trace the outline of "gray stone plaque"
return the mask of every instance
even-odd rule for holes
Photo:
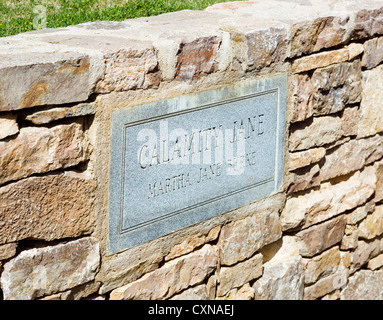
[[[286,75],[254,81],[248,81],[232,86],[115,111],[112,116],[109,192],[109,252],[114,253],[140,244],[252,202],[276,192],[282,183],[286,98]]]

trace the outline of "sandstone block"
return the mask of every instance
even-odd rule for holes
[[[338,269],[334,274],[321,279],[313,285],[305,288],[304,293],[304,300],[314,300],[324,296],[338,289],[344,288],[347,284],[348,277],[349,273],[348,269],[340,265]]]
[[[342,215],[331,220],[312,226],[309,228],[299,232],[296,235],[298,242],[300,253],[303,257],[311,257],[322,252],[340,242],[343,236],[346,224],[346,219],[344,215]]]
[[[269,212],[263,212],[254,214],[241,220],[235,221],[223,226],[220,235],[218,244],[220,248],[220,257],[222,265],[232,265],[239,261],[245,260],[253,255],[258,250],[264,246],[273,242],[281,238],[282,230],[280,220],[277,213]]]
[[[145,275],[138,280],[120,288],[113,290],[110,295],[110,300],[151,300],[166,299],[187,288],[202,283],[203,280],[217,268],[218,262],[218,255],[217,248],[206,244],[203,248],[190,254],[170,261],[160,268],[152,272]]]
[[[346,108],[343,110],[342,119],[342,131],[344,136],[357,136],[358,132],[359,112],[359,111],[358,107],[348,107],[350,108]]]
[[[53,108],[45,110],[35,112],[25,117],[25,121],[26,120],[38,125],[50,123],[50,122],[62,119],[81,116],[91,115],[95,114],[96,108],[96,103],[92,103],[82,103],[74,106],[68,107],[63,107]]]
[[[334,247],[311,259],[303,259],[304,267],[305,271],[304,272],[304,276],[305,284],[313,284],[320,279],[329,275],[335,272],[337,268],[340,263],[340,252],[338,247]]]
[[[28,300],[63,291],[93,280],[98,269],[100,261],[99,246],[98,242],[93,238],[85,238],[58,245],[27,250],[22,252],[15,258],[5,264],[1,279],[1,286],[6,300]]]
[[[379,37],[381,38],[376,38],[369,40],[364,43],[364,53],[362,61],[362,65],[369,69],[375,68],[377,66],[382,62],[383,62],[383,37]]]
[[[340,248],[343,250],[355,249],[357,247],[358,243],[358,230],[357,226],[353,225],[347,225],[345,230],[345,234],[342,240]]]
[[[305,228],[357,207],[364,204],[374,194],[376,179],[374,167],[369,167],[361,172],[357,172],[347,180],[333,185],[329,183],[322,184],[318,190],[312,190],[308,193],[295,197],[289,198],[281,215],[282,229],[287,230],[298,227]]]
[[[350,269],[351,274],[357,270],[358,270],[370,260],[375,257],[380,253],[382,249],[381,244],[379,239],[375,239],[373,242],[358,241],[358,245],[356,249],[351,254]]]
[[[383,93],[381,89],[383,86],[383,65],[374,69],[363,72],[363,82],[362,99],[360,109],[360,117],[358,125],[358,138],[361,138],[374,135],[377,133],[383,132]]]
[[[2,201],[0,204],[0,244],[30,238],[50,241],[57,239],[77,237],[84,234],[88,234],[92,231],[94,218],[93,210],[94,206],[96,185],[94,181],[85,175],[69,171],[62,174],[55,174],[38,177],[31,177],[5,186],[0,188],[0,197]]]
[[[319,164],[315,164],[308,167],[298,169],[294,171],[289,174],[289,185],[287,191],[288,194],[304,190],[311,188],[320,184],[319,176],[320,168]]]
[[[92,57],[83,53],[69,52],[58,52],[57,49],[52,52],[34,52],[20,53],[20,49],[17,53],[2,54],[0,66],[2,77],[0,84],[0,111],[8,111],[29,108],[35,106],[63,104],[84,101],[86,101],[92,92],[96,83],[101,77],[103,73],[103,68],[100,60],[96,57]]]
[[[354,62],[346,62],[315,70],[311,78],[312,83],[314,90],[313,101],[314,115],[324,115],[338,112],[344,109],[346,105],[360,102],[362,88],[361,83],[362,75],[361,64],[359,60],[355,60]]]
[[[351,40],[357,39],[370,38],[370,37],[383,34],[383,29],[382,25],[383,21],[383,8],[379,8],[375,9],[364,9],[359,11],[356,15],[354,21],[354,29],[351,35]]]
[[[308,71],[315,69],[324,67],[354,59],[354,58],[362,53],[364,49],[363,45],[359,44],[352,44],[345,48],[337,50],[331,51],[327,51],[315,54],[300,58],[294,61],[292,65],[292,72],[297,73]]]
[[[358,228],[358,232],[359,238],[370,240],[383,234],[383,205],[378,205],[380,206],[376,206],[375,210],[373,213],[368,215],[360,224]]]
[[[367,264],[367,268],[371,270],[375,270],[383,267],[383,254],[381,254],[371,259]]]
[[[291,122],[296,122],[303,121],[309,118],[313,115],[313,88],[310,77],[304,74],[302,75],[292,75],[293,97],[293,108],[294,106]]]
[[[140,47],[136,45],[130,48],[115,50],[117,51],[104,52],[105,68],[105,75],[103,79],[97,83],[96,90],[97,93],[108,93],[113,91],[117,92],[140,89],[147,89],[153,87],[158,87],[161,80],[161,74],[158,70],[158,62],[155,49],[153,47],[144,45]]]
[[[341,293],[341,300],[383,300],[383,286],[376,284],[381,284],[383,281],[383,271],[361,270],[351,277],[350,278],[347,286]]]
[[[314,20],[296,23],[291,27],[290,34],[290,44],[289,57],[297,57],[302,55],[319,51],[324,48],[328,48],[345,43],[349,39],[348,24],[350,20],[349,16],[339,17],[329,16],[331,17],[321,17]]]
[[[354,171],[359,170],[368,165],[382,158],[383,154],[383,137],[376,134],[375,136],[360,140],[352,140],[339,146],[326,155],[324,164],[321,168],[320,177],[321,182],[337,177],[349,174]]]
[[[76,165],[88,159],[88,145],[85,141],[81,123],[70,123],[72,124],[59,125],[51,128],[39,127],[26,127],[21,129],[19,134],[16,138],[6,142],[0,140],[0,165],[2,169],[0,172],[0,184],[10,181],[27,177],[35,173],[43,173]]]
[[[240,288],[235,288],[231,290],[223,297],[217,297],[216,300],[250,300],[254,299],[254,289],[249,285],[251,284],[247,283]]]
[[[370,201],[365,205],[357,208],[351,212],[347,215],[347,224],[351,225],[355,225],[366,217],[368,213],[371,213],[375,211],[375,205],[374,201]]]
[[[0,116],[0,140],[14,135],[18,133],[19,132],[19,128],[16,120],[17,116],[13,114],[9,113],[5,113]]]
[[[206,285],[202,284],[204,285],[199,285],[195,287],[191,288],[185,290],[179,294],[176,295],[169,299],[170,300],[208,300]]]
[[[177,59],[176,72],[176,79],[185,81],[188,80],[197,79],[204,75],[212,73],[218,70],[218,63],[216,60],[218,55],[218,51],[220,40],[218,37],[207,37],[197,39],[189,43],[185,43],[181,44]]]
[[[299,151],[316,147],[319,147],[333,142],[341,138],[343,134],[342,129],[342,118],[335,116],[326,116],[322,117],[315,117],[310,121],[296,127],[291,133],[289,139],[289,151]]]
[[[221,267],[219,274],[220,282],[217,291],[217,296],[223,296],[232,289],[240,287],[254,279],[259,278],[262,274],[263,267],[262,269],[263,258],[262,254],[256,254],[255,256],[243,262],[241,262],[231,267]]]
[[[255,292],[254,300],[301,300],[303,296],[304,284],[304,272],[302,262],[302,258],[299,256],[293,256],[282,261],[272,262],[271,261],[264,264],[264,271],[262,277],[253,284],[253,288]]]
[[[326,153],[326,149],[321,147],[317,148],[315,148],[299,152],[291,153],[289,155],[289,171],[293,171],[300,168],[306,167],[312,164],[317,163],[324,158]]]
[[[249,70],[259,69],[267,67],[273,63],[281,62],[285,60],[286,56],[286,45],[287,33],[284,27],[280,28],[269,28],[262,30],[258,30],[254,32],[246,34],[247,46],[247,61]]]

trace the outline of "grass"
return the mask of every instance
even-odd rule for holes
[[[42,5],[45,10],[46,24],[46,28],[57,28],[96,20],[121,21],[131,18],[153,16],[168,12],[172,12],[186,9],[199,10],[204,9],[208,6],[220,2],[226,2],[231,0],[186,0],[182,1],[170,0],[0,0],[0,37],[12,35],[36,29],[44,22],[39,18],[43,15],[42,11],[35,11],[37,6]]]

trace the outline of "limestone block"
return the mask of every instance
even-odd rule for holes
[[[360,109],[360,117],[358,125],[358,138],[361,138],[374,135],[383,132],[383,89],[383,65],[374,69],[365,71],[363,72],[362,99]]]
[[[247,283],[246,284],[239,288],[235,288],[229,291],[225,296],[221,297],[217,297],[216,300],[250,300],[254,299],[254,289],[249,285],[251,284]]]
[[[27,177],[35,173],[43,173],[76,165],[88,159],[89,155],[88,150],[88,145],[85,141],[81,123],[75,123],[60,125],[51,128],[41,127],[26,127],[21,129],[17,137],[9,141],[0,141],[0,165],[2,169],[0,172],[0,184],[10,181]]]
[[[262,254],[257,254],[249,259],[239,263],[231,267],[221,267],[219,274],[220,283],[217,289],[217,296],[223,296],[227,293],[232,289],[240,287],[254,279],[259,278],[262,274],[263,267],[262,269],[263,258]]]
[[[170,300],[207,300],[208,298],[207,294],[206,285],[202,284],[185,290],[179,294],[176,295],[169,299]]]
[[[111,292],[110,297],[111,300],[149,300],[166,299],[187,288],[201,283],[204,279],[216,269],[218,264],[218,255],[217,248],[207,244],[201,249],[190,254],[170,261],[160,268],[143,276],[143,277],[136,281],[116,289]]]
[[[364,44],[364,53],[362,61],[362,65],[369,69],[375,68],[377,66],[382,62],[383,62],[383,37],[378,37],[380,38],[376,38],[366,41]]]
[[[356,136],[358,133],[359,113],[359,108],[357,107],[348,107],[343,110],[342,119],[342,131],[344,136]]]
[[[340,254],[339,247],[335,246],[335,247],[325,251],[321,254],[310,259],[303,259],[304,267],[305,271],[304,272],[304,278],[305,284],[312,284],[322,278],[334,273],[337,269],[337,267],[340,263]]]
[[[300,254],[304,257],[311,257],[322,252],[340,242],[343,236],[346,224],[346,219],[344,215],[343,215],[330,220],[310,227],[297,233],[296,235],[299,247]]]
[[[377,8],[368,9],[370,8],[363,9],[357,12],[354,21],[354,29],[351,35],[351,40],[358,39],[369,38],[375,36],[383,34],[383,9],[379,2]]]
[[[383,285],[376,285],[383,283],[383,271],[361,270],[353,275],[349,280],[347,287],[341,292],[341,300],[383,300]]]
[[[322,184],[318,190],[312,190],[308,193],[294,197],[289,198],[281,215],[282,229],[287,230],[298,227],[305,228],[330,218],[336,215],[352,209],[364,204],[374,194],[376,179],[374,167],[369,167],[361,172],[357,172],[347,180],[333,185],[329,183]]]
[[[239,261],[242,261],[250,257],[258,250],[266,245],[271,243],[281,238],[282,233],[282,229],[279,217],[277,213],[265,211],[266,212],[257,213],[245,218],[244,219],[232,222],[222,227],[218,243],[220,250],[221,265],[232,265]]]
[[[381,244],[379,239],[375,239],[375,240],[368,242],[362,241],[358,241],[358,245],[356,249],[351,253],[350,268],[350,272],[352,273],[359,269],[369,261],[373,258],[377,256],[382,250]]]
[[[19,128],[16,120],[17,116],[13,114],[9,113],[2,113],[0,117],[0,140],[16,134],[19,132]]]
[[[93,280],[98,269],[100,261],[99,246],[98,242],[93,238],[83,238],[78,240],[72,241],[58,245],[32,249],[23,251],[15,258],[5,264],[1,279],[1,285],[5,300],[28,300],[55,293],[66,290]]]
[[[95,191],[96,185],[94,181],[85,174],[80,174],[68,171],[64,173],[48,175],[39,177],[31,177],[5,186],[0,188],[0,197],[2,200],[0,204],[0,244],[30,238],[50,241],[57,239],[76,237],[84,234],[88,234],[92,231],[94,223],[94,215],[93,211],[95,198]]]
[[[351,225],[355,225],[366,217],[368,213],[372,213],[375,209],[375,205],[374,201],[369,201],[366,205],[359,207],[354,210],[347,215],[347,224]]]
[[[288,195],[289,194],[296,192],[305,190],[311,188],[320,184],[319,176],[320,168],[319,164],[315,164],[310,166],[298,169],[294,171],[289,173],[289,184],[287,191]]]
[[[8,244],[0,245],[0,260],[3,260],[8,259],[12,257],[16,254],[17,243],[10,243]]]
[[[367,267],[367,268],[371,270],[375,270],[383,267],[383,254],[381,254],[373,258],[368,262]]]
[[[357,247],[358,243],[358,230],[357,226],[353,225],[346,225],[345,234],[343,238],[340,246],[342,250],[345,250],[354,249]]]

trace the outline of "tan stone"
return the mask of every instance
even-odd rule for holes
[[[367,264],[367,268],[371,270],[375,270],[380,268],[383,267],[383,254],[381,254],[371,259]]]
[[[370,69],[374,68],[380,64],[383,60],[383,37],[378,37],[380,38],[376,38],[366,41],[364,44],[364,48],[365,53],[364,53],[362,61],[362,65],[368,69]]]
[[[383,200],[383,161],[382,161],[375,163],[375,164],[377,179],[376,189],[375,196],[375,202],[379,202]]]
[[[253,287],[255,291],[254,300],[301,300],[303,296],[304,282],[304,272],[302,262],[302,258],[299,256],[294,256],[281,260],[277,259],[274,261],[271,260],[264,264],[264,271],[262,277],[253,284]]]
[[[319,148],[315,148],[299,152],[291,153],[289,155],[289,165],[288,167],[290,171],[305,167],[318,162],[324,158],[326,153],[326,149],[321,147]]]
[[[197,39],[192,42],[181,44],[177,59],[176,72],[176,79],[185,81],[188,80],[197,79],[204,75],[217,71],[218,67],[217,59],[220,40],[218,37],[207,37]]]
[[[68,107],[61,107],[53,108],[35,112],[25,117],[25,120],[30,121],[33,123],[38,125],[50,123],[50,122],[62,119],[81,116],[91,115],[95,114],[96,108],[96,103],[92,102],[93,103],[82,103],[74,106]]]
[[[272,64],[284,61],[286,57],[286,43],[287,33],[285,27],[273,27],[262,30],[259,30],[246,34],[247,46],[247,56],[248,70],[260,69],[266,67],[270,66]]]
[[[357,208],[351,212],[347,215],[347,224],[355,225],[366,217],[368,213],[372,213],[375,209],[375,204],[372,200],[365,205]]]
[[[383,21],[383,10],[380,3],[377,9],[365,9],[358,11],[355,17],[353,22],[354,24],[354,28],[351,37],[352,40],[357,39],[370,38],[370,37],[383,34],[383,29],[382,25]]]
[[[298,151],[322,146],[333,142],[341,138],[343,134],[342,129],[342,121],[340,117],[334,116],[325,116],[323,117],[313,118],[309,123],[305,122],[304,124],[294,128],[290,135],[289,140],[289,151]]]
[[[216,300],[250,300],[254,299],[254,289],[249,285],[251,284],[247,283],[240,288],[235,288],[229,291],[225,296],[221,297],[217,297]]]
[[[121,49],[114,51],[104,52],[104,58],[106,67],[105,71],[105,75],[103,79],[97,83],[96,90],[97,93],[108,93],[114,91],[118,92],[123,91],[141,89],[147,89],[151,87],[158,87],[162,76],[158,70],[158,61],[156,56],[156,52],[154,48],[143,43],[138,42],[125,49]]]
[[[311,259],[303,259],[304,267],[305,271],[304,272],[304,276],[305,284],[312,284],[322,278],[334,273],[337,269],[337,267],[340,263],[340,252],[338,247],[336,246]]]
[[[0,197],[2,200],[0,204],[0,243],[12,242],[30,238],[50,241],[57,239],[77,237],[84,234],[88,234],[92,231],[94,223],[94,215],[93,211],[95,198],[95,182],[86,175],[68,171],[62,174],[54,174],[38,177],[30,177],[0,188]]]
[[[214,275],[210,276],[206,284],[207,298],[209,300],[214,300],[216,297],[217,285],[219,281],[218,277],[216,274],[212,274]]]
[[[348,180],[340,182],[336,184],[324,183],[316,190],[312,190],[308,193],[294,197],[289,198],[281,215],[282,229],[287,230],[292,229],[297,227],[306,228],[314,224],[321,222],[334,216],[362,205],[372,196],[375,190],[376,179],[374,167],[367,167],[364,171],[354,173]]]
[[[344,136],[356,136],[358,133],[359,112],[359,111],[358,107],[348,107],[350,108],[346,108],[343,110],[342,119],[342,131]]]
[[[292,65],[292,73],[299,73],[319,68],[330,66],[330,65],[348,61],[353,59],[357,56],[363,53],[364,48],[362,44],[352,44],[345,48],[337,50],[321,52],[319,53],[300,58],[294,61]]]
[[[250,257],[258,250],[264,246],[273,242],[281,238],[282,232],[281,224],[277,213],[267,211],[254,214],[241,220],[235,221],[223,226],[220,235],[218,245],[220,248],[220,257],[222,265],[232,265],[239,261],[242,261]]]
[[[345,234],[342,240],[340,248],[343,250],[355,249],[357,247],[358,243],[358,230],[357,226],[353,225],[347,225],[345,230]]]
[[[3,260],[8,259],[12,257],[16,254],[17,243],[10,243],[8,244],[0,245],[0,260]]]
[[[220,226],[218,226],[211,229],[208,234],[202,235],[194,235],[180,243],[180,244],[174,246],[169,253],[165,258],[165,261],[168,261],[172,259],[191,252],[196,248],[208,242],[216,240],[219,234],[220,230]]]
[[[4,300],[28,300],[63,291],[93,280],[98,269],[100,261],[99,246],[98,242],[93,238],[84,238],[53,246],[32,249],[21,252],[18,256],[5,264],[1,279],[1,285],[4,295]]]
[[[360,140],[351,140],[339,146],[326,155],[324,164],[321,168],[320,177],[320,181],[325,181],[336,177],[343,176],[360,169],[382,158],[383,154],[383,136],[376,135],[372,137]]]
[[[358,125],[358,138],[361,138],[374,135],[383,132],[383,92],[381,89],[383,86],[383,65],[371,70],[364,71],[362,76],[363,82],[362,99],[360,107],[360,117]]]
[[[382,249],[381,245],[380,240],[376,239],[372,242],[358,241],[358,245],[356,249],[351,253],[351,257],[350,272],[352,273],[358,270],[370,260],[375,257],[380,253]]]
[[[313,115],[313,102],[312,98],[313,94],[313,87],[311,83],[310,77],[304,74],[302,75],[292,75],[292,87],[293,87],[292,91],[293,99],[292,103],[293,107],[293,112],[291,121],[292,123],[296,122],[303,121],[309,118]]]
[[[358,232],[359,238],[365,239],[369,240],[374,238],[383,234],[383,205],[378,205],[380,206],[376,206],[375,211],[371,214],[368,215],[360,224],[358,228]]]
[[[323,300],[329,300],[331,301],[336,300],[340,300],[341,294],[340,295],[340,290],[335,290],[335,291],[327,295],[320,299]]]
[[[295,257],[299,255],[299,249],[298,245],[294,236],[289,236],[285,235],[279,240],[262,248],[260,251],[262,254],[264,263],[271,261],[271,263],[275,263],[282,262],[290,258]]]
[[[303,22],[297,23],[292,26],[290,32],[290,57],[295,57],[310,53],[320,51],[321,49],[328,48],[345,43],[349,38],[348,26],[349,16],[341,17],[327,16],[329,17],[322,17]]]
[[[28,108],[36,106],[63,104],[84,101],[86,101],[92,92],[96,82],[101,78],[104,70],[101,59],[96,55],[92,56],[79,52],[69,51],[68,49],[60,51],[58,48],[51,48],[50,44],[36,43],[29,49],[26,41],[24,47],[18,50],[14,48],[5,53],[1,53],[1,59],[0,67],[2,75],[0,85],[0,111],[8,111]],[[41,50],[35,47],[43,45],[45,49]]]
[[[43,173],[76,165],[88,159],[88,146],[84,139],[84,135],[81,124],[76,122],[71,124],[59,125],[51,128],[39,127],[26,127],[21,129],[19,134],[16,138],[6,142],[0,140],[0,165],[2,169],[0,172],[0,184],[10,181],[27,177],[35,173]]]
[[[349,270],[343,266],[339,266],[336,272],[333,274],[321,279],[311,286],[304,288],[304,300],[314,300],[322,297],[327,295],[332,292],[338,289],[344,288],[347,284],[348,277],[349,273]]]
[[[344,215],[342,215],[331,220],[309,227],[309,228],[299,232],[296,235],[299,247],[300,254],[304,257],[311,257],[322,252],[340,242],[343,236],[346,224],[346,219]]]
[[[216,247],[207,244],[201,249],[190,254],[170,261],[160,268],[143,276],[143,277],[136,281],[114,290],[110,294],[110,300],[151,300],[166,299],[187,288],[199,284],[210,274],[217,268],[218,262],[218,253]]]
[[[170,300],[207,300],[208,298],[207,294],[206,285],[202,284],[195,287],[191,288],[185,290],[179,294],[176,295],[169,299]]]
[[[362,72],[360,60],[356,60],[353,62],[346,62],[318,69],[312,75],[311,80],[314,92],[313,98],[314,110],[314,115],[324,115],[338,112],[344,109],[346,105],[360,102],[361,98],[362,84],[361,86]]]
[[[217,296],[223,296],[227,293],[232,289],[240,287],[249,282],[261,276],[263,268],[262,269],[263,258],[262,254],[257,254],[249,259],[230,267],[221,267],[219,274],[220,283],[217,289]]]
[[[383,271],[361,270],[351,277],[350,278],[347,286],[341,293],[341,300],[383,300],[383,286],[379,284],[383,283]]]
[[[315,164],[308,167],[298,169],[294,171],[289,173],[289,185],[287,190],[287,194],[290,194],[296,192],[305,190],[311,188],[320,184],[319,174],[320,172],[320,168],[319,164]]]
[[[9,113],[5,113],[0,115],[0,140],[14,135],[18,133],[19,132],[19,128],[16,119],[17,121],[17,116],[14,114]]]

